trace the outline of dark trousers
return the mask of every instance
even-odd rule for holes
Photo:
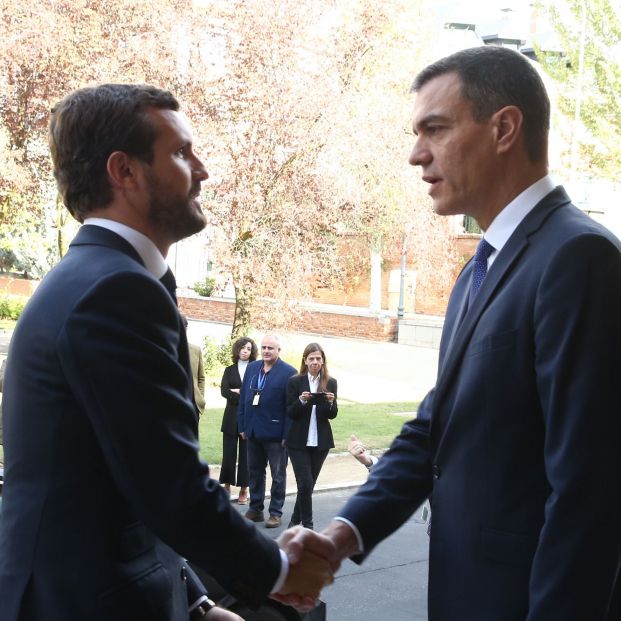
[[[240,487],[247,487],[249,483],[247,452],[247,441],[243,439],[238,435],[230,435],[223,432],[223,454],[219,482]],[[237,463],[237,478],[235,475],[235,469]],[[239,447],[239,462],[238,459],[238,445]]]
[[[307,447],[304,449],[299,449],[289,448],[289,453],[297,485],[297,496],[295,505],[291,520],[292,524],[297,524],[301,523],[305,528],[313,528],[312,496],[315,485],[323,464],[328,454],[329,450],[321,450],[316,447]]]
[[[262,440],[254,438],[248,438],[248,459],[250,499],[249,508],[254,511],[262,513],[264,509],[266,478],[266,467],[269,462],[272,481],[270,493],[269,515],[281,517],[286,493],[286,481],[287,449],[283,447],[281,440]]]

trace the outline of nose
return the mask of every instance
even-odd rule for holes
[[[427,164],[431,161],[431,154],[429,150],[425,147],[423,142],[419,137],[415,142],[409,157],[409,164],[413,166],[423,166]]]
[[[201,160],[197,157],[195,157],[195,165],[193,169],[193,175],[196,180],[200,181],[204,181],[208,179],[209,175],[206,168]]]

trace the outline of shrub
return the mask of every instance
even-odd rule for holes
[[[5,295],[0,295],[0,318],[5,319],[17,320],[21,314],[28,299],[21,296]]]
[[[202,350],[205,374],[214,384],[219,384],[224,368],[231,363],[230,355],[231,347],[230,342],[226,342],[218,344],[213,337],[208,336],[204,338]]]
[[[206,297],[210,297],[214,291],[216,282],[214,277],[207,277],[202,281],[200,281],[194,284],[193,289],[198,295]]]

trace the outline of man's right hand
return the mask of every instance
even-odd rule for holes
[[[322,589],[333,582],[333,573],[337,570],[340,563],[336,562],[334,545],[329,538],[314,531],[297,526],[284,532],[278,539],[279,546],[286,552],[289,559],[289,572],[284,584],[279,593],[271,595],[273,598],[293,607],[302,612],[307,612],[314,607]]]

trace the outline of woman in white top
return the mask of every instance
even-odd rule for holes
[[[236,485],[240,487],[238,503],[244,505],[248,503],[248,493],[247,489],[249,481],[246,440],[242,439],[239,434],[237,420],[237,413],[240,391],[245,371],[249,362],[256,360],[258,352],[255,342],[248,337],[241,337],[235,341],[232,347],[232,357],[233,363],[224,370],[221,386],[221,394],[227,401],[223,416],[221,430],[223,434],[223,455],[219,481],[223,484],[226,490],[230,492],[230,485]],[[235,475],[236,462],[237,464],[237,477]],[[237,463],[239,449],[239,459]]]
[[[304,351],[299,375],[290,378],[287,391],[287,413],[290,420],[290,426],[287,436],[287,446],[297,485],[297,496],[295,506],[289,526],[300,524],[307,528],[313,529],[312,498],[313,490],[323,464],[330,449],[334,447],[333,435],[329,421],[337,416],[337,381],[329,375],[324,351],[318,343],[309,343]]]

